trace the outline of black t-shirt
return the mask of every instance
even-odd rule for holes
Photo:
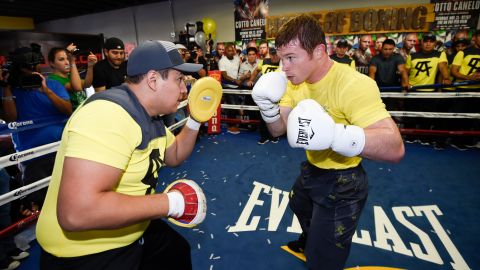
[[[98,88],[104,86],[108,89],[112,88],[112,87],[120,85],[125,82],[127,74],[127,62],[123,62],[118,69],[113,68],[109,63],[107,59],[104,59],[95,64],[93,72],[93,80],[92,84],[94,88]]]
[[[339,63],[341,63],[346,64],[350,66],[352,61],[354,60],[350,58],[350,57],[346,55],[343,57],[339,57],[335,54],[334,54],[330,56],[331,59]]]
[[[399,86],[400,82],[399,77],[397,73],[398,68],[397,67],[401,64],[405,64],[403,57],[398,54],[394,53],[390,58],[386,59],[380,54],[373,57],[370,64],[377,68],[375,75],[375,80],[378,86]]]

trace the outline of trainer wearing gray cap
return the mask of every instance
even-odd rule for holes
[[[165,41],[145,41],[131,53],[127,68],[127,79],[125,84],[94,95],[78,108],[66,124],[47,195],[37,226],[37,237],[42,249],[40,264],[42,269],[116,269],[192,269],[190,247],[184,238],[160,218],[165,217],[182,218],[187,210],[186,202],[181,191],[156,194],[158,171],[162,166],[177,166],[190,155],[194,146],[200,124],[189,118],[186,125],[176,137],[166,128],[158,115],[176,112],[182,95],[187,91],[182,72],[196,72],[202,65],[184,63],[173,43]],[[196,194],[203,192],[195,190]]]

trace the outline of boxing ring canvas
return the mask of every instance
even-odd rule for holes
[[[380,266],[384,269],[480,269],[480,260],[477,250],[480,240],[479,224],[480,220],[480,150],[461,151],[449,147],[444,151],[436,151],[429,147],[407,144],[405,157],[400,164],[389,164],[364,160],[363,165],[369,177],[369,196],[356,233],[346,268],[362,269],[366,266]],[[258,132],[243,132],[239,135],[223,134],[200,137],[189,159],[180,167],[161,169],[158,190],[163,190],[172,180],[185,178],[195,180],[205,191],[208,207],[205,222],[193,229],[175,227],[188,239],[192,249],[193,269],[200,270],[228,269],[235,270],[307,269],[304,262],[280,248],[289,241],[296,239],[301,229],[288,206],[288,194],[299,171],[299,163],[305,159],[304,151],[290,148],[284,137],[276,144],[257,145]],[[30,258],[23,262],[19,269],[38,269],[39,247],[34,243]]]

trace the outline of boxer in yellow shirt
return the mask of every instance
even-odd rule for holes
[[[353,235],[355,231],[368,194],[368,185],[366,175],[361,165],[362,158],[391,162],[399,162],[404,156],[404,146],[398,129],[381,100],[378,88],[372,79],[330,59],[327,53],[325,35],[317,19],[308,15],[300,15],[289,20],[279,31],[276,38],[276,46],[282,60],[284,74],[276,71],[263,75],[255,85],[252,94],[272,135],[279,136],[286,133],[290,146],[306,149],[307,161],[302,162],[300,172],[290,194],[290,207],[299,219],[303,232],[306,236],[304,250],[308,269],[338,270],[343,268],[349,254]]]

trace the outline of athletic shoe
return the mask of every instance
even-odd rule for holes
[[[261,138],[257,143],[257,144],[262,145],[263,145],[268,142],[269,142],[269,140],[265,138]]]
[[[302,233],[299,238],[299,239],[294,241],[288,242],[287,246],[293,251],[299,253],[304,253],[306,242],[306,238],[304,234]]]
[[[275,144],[278,143],[279,139],[278,137],[275,137],[270,140],[270,141]]]
[[[29,252],[21,250],[22,249],[15,248],[13,251],[7,253],[12,259],[16,260],[20,260],[25,258],[29,256]]]
[[[0,261],[0,270],[10,270],[15,269],[20,266],[20,262],[7,257],[7,258],[3,259],[5,260]]]
[[[232,126],[228,128],[227,132],[235,135],[240,133],[240,131],[238,127]]]

